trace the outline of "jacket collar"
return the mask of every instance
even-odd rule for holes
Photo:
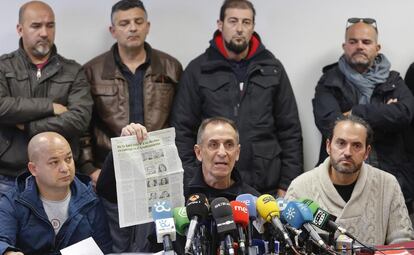
[[[87,176],[77,175],[74,179],[70,186],[71,192],[71,198],[69,206],[69,216],[73,215],[81,208],[86,204],[91,202],[97,198],[93,194],[92,187],[89,183],[90,179]],[[18,200],[23,201],[37,209],[38,209],[43,207],[38,190],[35,179],[29,172],[26,172],[17,177],[16,182],[16,187],[18,195]]]
[[[106,80],[117,79],[124,79],[124,78],[116,63],[114,55],[118,45],[116,42],[111,48],[109,54],[106,54],[102,75],[102,79]],[[144,47],[147,53],[147,57],[150,64],[145,73],[145,77],[146,76],[153,73],[155,74],[159,74],[167,76],[167,74],[161,63],[161,61],[156,52],[149,44],[145,42]]]
[[[330,194],[328,197],[331,199],[330,203],[335,204],[343,209],[345,207],[346,203],[342,198],[335,188],[329,176],[329,169],[331,165],[330,162],[330,157],[327,157],[323,163],[319,166],[320,170],[319,175],[320,184],[325,194]],[[354,200],[358,200],[361,195],[363,194],[364,188],[367,182],[368,178],[368,173],[369,169],[367,164],[363,162],[361,166],[361,169],[353,191],[350,199],[348,203]],[[335,215],[339,215],[337,211]]]
[[[240,194],[240,187],[243,185],[241,177],[237,169],[233,168],[231,175],[231,178],[234,182],[229,188],[225,189],[216,189],[211,187],[205,183],[204,178],[202,172],[201,166],[200,164],[195,171],[194,175],[190,181],[188,185],[188,189],[189,189],[191,193],[197,193],[192,191],[198,190],[196,191],[200,193],[202,189],[208,191],[213,194],[220,194],[237,197],[236,196]],[[186,196],[190,195],[192,194],[186,194]]]
[[[20,55],[24,58],[26,62],[31,64],[34,65],[32,62],[32,61],[25,51],[23,45],[23,41],[21,37],[19,40],[19,47],[18,51]],[[55,60],[57,58],[55,57],[57,54],[57,48],[55,44],[54,43],[51,49],[51,53],[48,60],[46,61],[49,63]]]
[[[323,69],[322,70],[324,74],[325,78],[324,85],[330,87],[336,87],[341,89],[342,88],[344,83],[345,83],[345,77],[341,71],[339,70],[338,63],[334,63],[323,67]],[[391,70],[388,78],[386,82],[381,84],[377,86],[374,90],[384,91],[385,92],[394,90],[396,82],[399,78],[399,73],[392,71]]]
[[[210,42],[227,60],[228,58],[228,53],[225,48],[223,40],[222,34],[218,29],[214,34],[213,40]],[[261,40],[259,36],[256,32],[254,32],[249,43],[249,50],[246,59],[247,60],[251,58],[258,52],[259,52],[259,46],[261,46]]]
[[[210,47],[206,51],[207,60],[201,64],[201,71],[213,71],[219,69],[227,68],[231,69],[231,66],[227,58],[227,54],[224,48],[223,41],[221,36],[221,32],[217,30],[214,34],[213,38],[210,42]],[[250,63],[247,65],[251,66],[250,62],[254,62],[255,65],[274,65],[274,57],[271,53],[267,51],[263,44],[261,42],[259,35],[255,32],[252,37],[250,44],[250,49],[248,54],[248,58],[243,61],[247,61]]]

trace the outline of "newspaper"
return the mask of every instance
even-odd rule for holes
[[[115,175],[117,188],[117,194],[120,228],[153,221],[151,215],[152,207],[156,201],[169,201],[173,207],[184,206],[183,187],[183,170],[182,165],[175,143],[175,128],[169,128],[148,133],[148,137],[140,145],[137,141],[136,136],[128,136],[113,138],[111,139],[114,162]]]

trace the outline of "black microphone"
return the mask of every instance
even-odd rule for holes
[[[223,238],[224,236],[225,247],[229,255],[234,255],[233,240],[232,236],[237,229],[234,219],[232,209],[229,200],[223,197],[218,197],[212,201],[211,206],[211,211],[214,219],[216,223],[217,233]]]
[[[190,252],[190,249],[198,223],[203,220],[208,216],[209,210],[209,205],[207,197],[201,193],[197,193],[192,195],[191,195],[187,201],[186,209],[188,218],[189,218],[190,222],[188,229],[186,241],[185,246],[185,252],[188,253]]]

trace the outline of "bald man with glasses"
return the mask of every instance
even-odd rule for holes
[[[345,40],[342,45],[343,53],[338,62],[323,68],[323,75],[320,79],[315,89],[315,95],[313,101],[313,107],[315,122],[322,135],[322,144],[320,154],[319,165],[327,156],[324,146],[331,126],[340,115],[355,115],[362,118],[370,124],[374,131],[375,136],[370,155],[365,161],[373,166],[386,171],[394,175],[401,186],[408,208],[412,208],[411,204],[414,197],[414,177],[408,163],[402,131],[410,125],[414,111],[414,98],[398,72],[392,71],[390,62],[384,54],[380,53],[381,46],[378,42],[378,28],[376,20],[371,18],[349,18],[346,23]]]

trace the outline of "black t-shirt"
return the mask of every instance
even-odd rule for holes
[[[337,191],[344,200],[346,202],[348,202],[351,197],[352,193],[356,183],[356,181],[351,184],[347,185],[338,185],[334,184],[334,188],[335,187]]]

